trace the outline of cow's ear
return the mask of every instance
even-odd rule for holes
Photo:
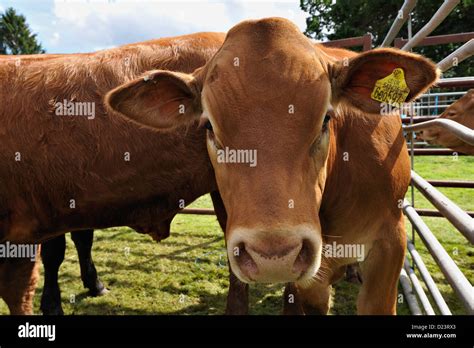
[[[127,118],[143,125],[158,129],[170,129],[192,121],[200,116],[200,93],[193,75],[186,74],[168,71],[156,70],[149,73],[145,76],[118,87],[108,93],[105,98],[105,104],[108,109],[121,114]]]
[[[377,49],[357,55],[352,58],[344,59],[330,65],[328,70],[330,75],[332,88],[332,102],[336,105],[342,102],[357,108],[363,112],[380,113],[384,104],[394,105],[412,100],[431,86],[438,79],[440,72],[430,60],[418,55],[394,49]]]

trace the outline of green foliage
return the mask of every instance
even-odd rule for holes
[[[326,39],[332,40],[360,36],[371,32],[376,46],[381,44],[397,15],[404,1],[400,0],[340,0],[336,1],[328,0],[300,0],[300,5],[302,10],[310,14],[306,20],[307,26],[305,34],[310,37],[321,40]],[[436,29],[429,36],[470,32],[474,32],[474,0],[463,0]],[[412,29],[413,35],[426,24],[442,4],[444,0],[419,0],[412,14]],[[422,54],[437,62],[444,58],[463,43],[414,48],[415,52]],[[445,77],[454,76],[474,76],[474,63],[472,58],[443,74]],[[407,24],[405,24],[399,33],[398,37],[408,38]]]
[[[0,17],[0,54],[11,54],[15,55],[22,54],[36,54],[45,52],[40,43],[37,42],[36,34],[32,33],[28,25],[24,16],[19,14],[12,8],[8,8]]]

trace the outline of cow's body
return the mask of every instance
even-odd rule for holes
[[[474,146],[466,143],[461,140],[447,130],[438,126],[434,126],[426,129],[421,132],[418,137],[421,139],[426,141],[431,144],[444,146],[452,149],[455,151],[470,155],[474,155]],[[471,89],[462,97],[454,103],[449,106],[439,117],[439,119],[448,119],[459,123],[471,129],[474,129],[474,89]]]
[[[336,115],[331,120],[331,134],[326,185],[322,200],[320,214],[324,242],[332,246],[334,242],[338,245],[363,246],[365,260],[361,262],[362,290],[360,294],[358,310],[360,314],[395,313],[394,307],[398,274],[403,263],[406,242],[403,214],[398,204],[403,200],[410,181],[410,165],[399,116],[359,115],[355,116],[346,111]],[[304,298],[303,305],[307,312],[311,312],[311,307],[319,313],[326,313],[329,308],[330,285],[341,279],[347,265],[360,261],[355,258],[323,257],[320,270],[315,278],[315,282],[309,286],[303,285],[298,288]],[[384,303],[373,303],[377,301],[387,301]],[[371,299],[365,298],[370,293]]]
[[[246,283],[291,283],[285,293],[286,312],[327,312],[329,307],[330,285],[342,275],[346,264],[354,263],[357,252],[331,257],[325,253],[326,244],[353,245],[363,250],[362,275],[363,283],[358,302],[358,312],[362,314],[395,314],[397,283],[404,256],[405,234],[401,205],[410,177],[408,156],[398,114],[382,115],[385,104],[412,100],[436,81],[438,74],[433,63],[417,55],[390,49],[379,49],[360,54],[314,45],[289,21],[278,17],[242,22],[230,30],[222,47],[204,67],[192,74],[176,74],[157,70],[149,76],[156,82],[153,86],[137,79],[108,93],[106,101],[111,108],[140,123],[160,129],[167,128],[200,118],[208,130],[208,151],[215,170],[217,184],[227,213],[226,236],[227,253],[232,272],[229,311],[241,313],[246,311]],[[222,151],[256,151],[258,162],[223,160]],[[180,105],[186,106],[184,115],[178,112]],[[398,83],[403,78],[407,88]]]
[[[399,204],[403,199],[410,181],[410,164],[399,115],[394,115],[362,114],[346,109],[334,114],[330,122],[330,140],[327,167],[327,176],[319,214],[321,222],[324,243],[329,244],[363,246],[364,257],[371,256],[362,262],[360,270],[364,289],[360,292],[358,313],[395,313],[395,290],[406,247],[404,220]],[[343,276],[347,266],[362,261],[355,258],[331,257],[322,257],[320,270],[312,280],[299,285],[289,284],[285,290],[284,308],[285,314],[319,313],[324,314],[329,311],[331,286]],[[347,57],[356,57],[357,53],[343,49],[331,48],[316,44],[316,48],[326,53],[331,59],[341,60]],[[243,314],[247,312],[246,305],[236,295],[228,298],[231,311]],[[230,294],[242,292],[245,285],[232,277]],[[383,281],[375,280],[376,277],[386,277]],[[369,293],[377,298],[367,299]],[[379,300],[386,303],[373,303]]]
[[[102,99],[106,92],[120,84],[139,76],[145,71],[158,68],[190,73],[210,59],[222,42],[224,34],[203,33],[168,39],[155,40],[90,54],[19,57],[3,57],[0,67],[0,141],[2,148],[0,155],[0,243],[7,241],[14,243],[39,243],[72,230],[127,225],[151,233],[154,226],[170,219],[175,213],[201,195],[216,189],[212,167],[207,156],[205,142],[205,130],[194,126],[161,133],[134,124],[113,113],[105,112]],[[18,307],[22,297],[21,290],[15,284],[19,267],[11,265],[25,260],[15,260],[0,263],[0,276],[12,280],[0,282],[0,295],[6,299],[13,313],[31,312],[31,308]],[[84,116],[59,116],[55,114],[55,104],[65,100],[75,102],[93,102],[95,107],[95,117],[90,119]],[[24,270],[23,277],[35,279]],[[33,272],[32,262],[28,269]]]

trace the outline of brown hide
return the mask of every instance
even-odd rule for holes
[[[467,144],[447,130],[443,128],[434,126],[422,131],[417,137],[428,142],[428,143],[442,146],[450,148],[456,151],[470,155],[474,155],[474,146]],[[474,89],[471,89],[462,97],[448,107],[439,117],[441,119],[449,119],[459,123],[471,129],[474,129]]]
[[[193,125],[170,132],[159,132],[136,125],[113,113],[106,113],[103,104],[103,97],[107,91],[140,75],[145,71],[160,68],[190,73],[205,63],[223,42],[223,33],[201,33],[174,38],[154,40],[88,54],[0,57],[0,142],[2,149],[0,156],[0,242],[7,240],[14,242],[40,242],[67,231],[88,228],[100,228],[119,225],[148,226],[167,218],[178,211],[182,202],[188,204],[199,196],[216,189],[212,167],[208,159],[205,142],[205,131]],[[95,103],[95,118],[89,119],[84,116],[60,116],[55,114],[55,103],[64,101]],[[76,205],[71,209],[71,199]]]

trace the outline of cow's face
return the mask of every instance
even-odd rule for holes
[[[111,92],[107,98],[107,104],[113,109],[142,124],[161,129],[172,127],[199,117],[206,128],[208,152],[215,170],[217,182],[228,214],[226,238],[229,259],[233,271],[243,282],[303,282],[312,278],[320,266],[322,243],[322,233],[318,214],[326,179],[326,169],[331,135],[329,125],[332,107],[349,108],[379,113],[380,103],[370,98],[376,81],[391,74],[396,67],[404,69],[410,92],[410,100],[436,79],[435,67],[426,60],[414,55],[390,50],[382,50],[360,55],[347,61],[336,61],[310,42],[294,25],[284,19],[272,18],[257,21],[246,21],[233,28],[228,34],[223,46],[206,66],[190,75],[160,71],[153,72],[148,79],[134,81]]]
[[[462,97],[446,109],[439,117],[442,118],[450,119],[466,126],[469,128],[474,129],[474,89],[471,89]],[[439,127],[431,127],[420,132],[419,137],[431,144],[436,144],[455,149],[467,145],[462,141],[446,129]]]

